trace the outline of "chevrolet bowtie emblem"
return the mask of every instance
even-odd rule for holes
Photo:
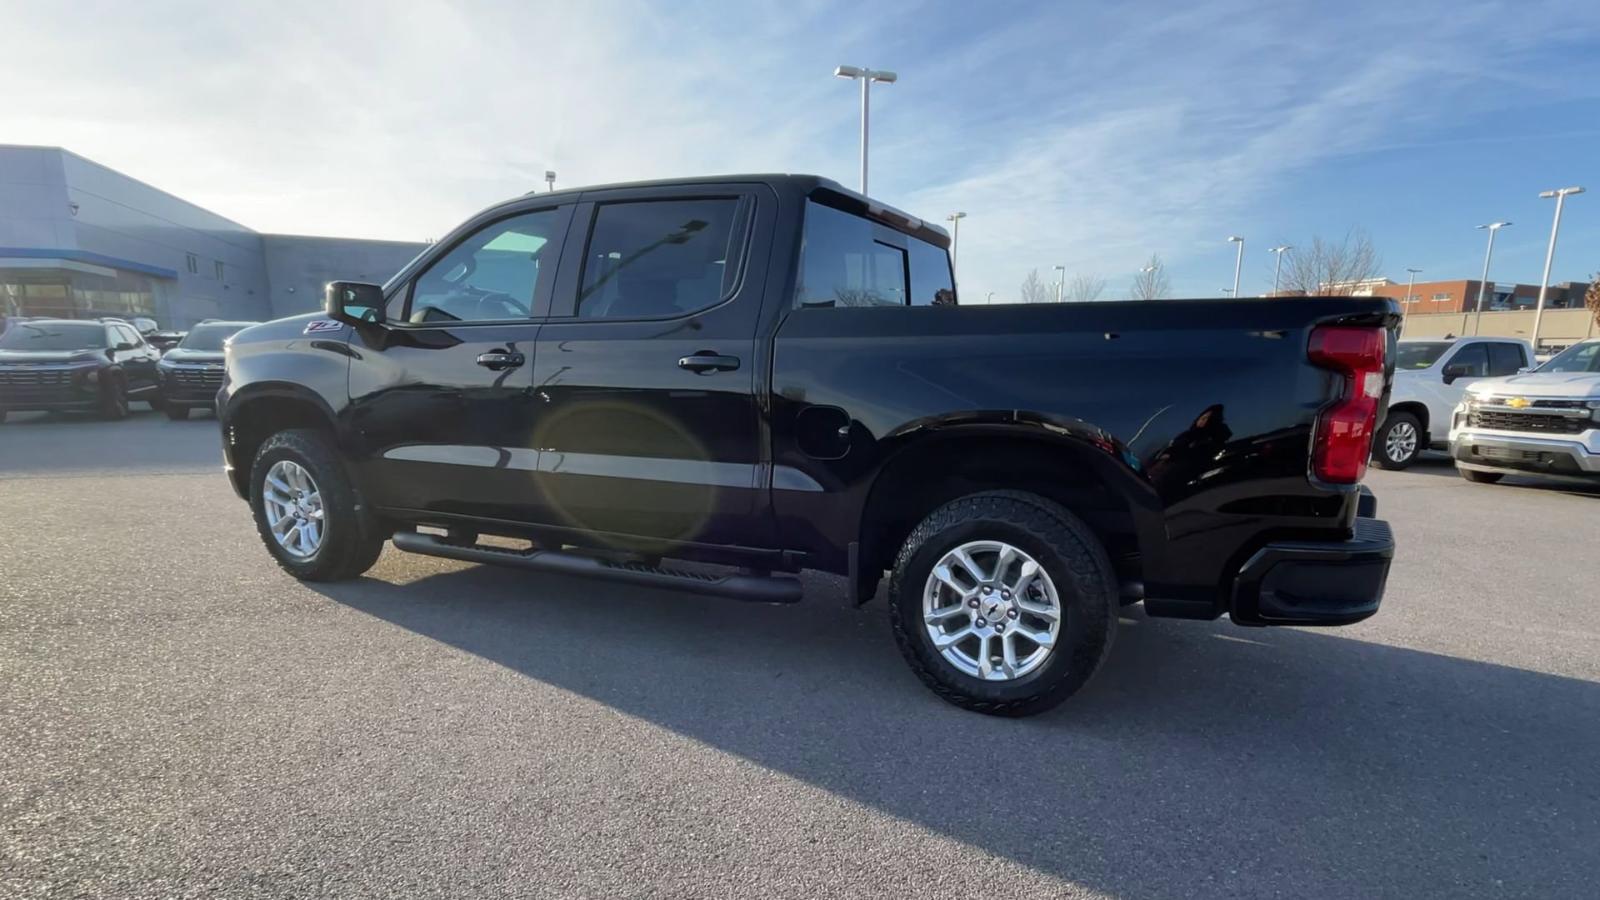
[[[1531,401],[1522,397],[1512,397],[1505,400],[1505,405],[1515,409],[1522,409],[1531,406]]]

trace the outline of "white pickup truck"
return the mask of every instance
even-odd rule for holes
[[[1527,341],[1510,338],[1470,337],[1445,339],[1401,340],[1398,344],[1393,390],[1388,414],[1374,442],[1373,459],[1383,469],[1403,469],[1412,464],[1424,449],[1446,449],[1452,414],[1470,387],[1485,378],[1514,375],[1532,365],[1533,351]]]
[[[1471,386],[1451,419],[1450,448],[1460,474],[1469,481],[1492,484],[1507,474],[1527,474],[1600,483],[1600,338],[1575,344],[1527,374],[1478,381]]]

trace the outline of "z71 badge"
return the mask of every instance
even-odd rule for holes
[[[338,331],[344,327],[344,323],[334,320],[319,319],[308,322],[305,327],[303,333],[308,334],[333,331]]]

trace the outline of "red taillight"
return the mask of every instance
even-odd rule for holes
[[[1331,483],[1356,483],[1366,472],[1383,389],[1384,372],[1385,332],[1380,328],[1341,326],[1323,326],[1312,330],[1307,355],[1314,365],[1340,373],[1345,379],[1339,399],[1322,411],[1318,419],[1312,454],[1312,473],[1320,480]]]

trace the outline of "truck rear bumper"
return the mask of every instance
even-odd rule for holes
[[[1245,562],[1234,582],[1229,615],[1235,623],[1245,625],[1342,625],[1360,621],[1374,614],[1380,605],[1395,547],[1392,531],[1384,520],[1358,516],[1351,539],[1342,541],[1284,541],[1267,544]]]

